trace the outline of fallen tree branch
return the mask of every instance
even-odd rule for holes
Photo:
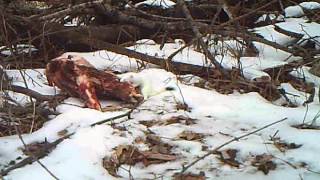
[[[122,47],[103,41],[96,39],[89,38],[78,33],[77,38],[78,39],[74,39],[74,41],[80,44],[88,44],[93,48],[99,50],[99,49],[103,49],[119,54],[123,55],[143,61],[147,63],[149,63],[157,65],[164,69],[169,69],[167,62],[169,61],[168,59],[160,58],[152,56],[132,50]],[[170,66],[175,69],[173,70],[176,72],[190,72],[199,73],[203,71],[206,67],[189,64],[185,63],[170,61]]]
[[[233,29],[216,29],[215,28],[214,33],[224,36],[227,36],[235,38],[239,38],[239,37],[253,41],[260,42],[260,43],[265,44],[271,46],[276,49],[279,49],[283,51],[291,54],[297,56],[304,56],[304,52],[302,51],[298,51],[294,49],[290,49],[290,48],[284,46],[272,41],[267,40],[263,38],[258,37],[256,34],[249,32],[245,31],[241,31]]]
[[[42,158],[43,158],[48,155],[48,153],[52,151],[55,147],[66,139],[71,137],[71,136],[75,134],[75,132],[70,133],[58,139],[53,142],[48,144],[45,148],[41,149],[38,153],[32,156],[30,156],[22,160],[18,163],[8,168],[1,170],[0,175],[0,177],[5,176],[10,172],[13,170],[20,168],[37,161]],[[130,120],[130,116],[134,109],[131,109],[131,110],[123,114],[113,117],[99,121],[90,125],[90,127],[92,127],[96,125],[100,125],[105,123],[108,122],[113,121],[120,118],[125,117],[127,116]]]
[[[298,33],[291,31],[286,30],[275,24],[274,26],[274,30],[280,33],[290,37],[298,39],[297,41],[301,39],[304,35],[303,33]]]
[[[113,117],[99,121],[90,125],[92,127],[96,125],[100,125],[105,123],[108,122],[113,121],[117,119],[119,119],[123,117],[128,117],[128,119],[131,119],[130,116],[133,111],[135,108],[134,108],[129,111],[123,114]]]
[[[45,149],[43,149],[40,151],[35,155],[34,156],[30,156],[22,160],[14,165],[2,170],[1,170],[0,174],[0,178],[2,176],[6,176],[7,174],[13,170],[23,167],[36,161],[44,157],[55,147],[65,139],[66,139],[75,134],[73,133],[72,133],[60,138],[53,142],[48,144]]]
[[[227,145],[235,141],[239,141],[239,140],[258,132],[263,130],[269,127],[284,121],[288,119],[286,118],[282,118],[284,119],[279,120],[264,126],[260,128],[243,135],[238,137],[234,137],[234,138],[226,142],[210,151],[204,155],[198,158],[194,161],[192,162],[188,165],[182,168],[181,174],[188,170],[191,167],[200,161],[204,159],[210,155],[213,154],[217,153],[218,150]]]
[[[207,72],[211,74],[220,74],[212,67],[207,67],[190,64],[179,62],[171,61],[172,56],[170,56],[166,59],[152,56],[119,46],[114,45],[110,43],[95,39],[91,39],[79,33],[74,40],[76,43],[83,44],[88,44],[94,49],[103,49],[119,54],[123,55],[140,60],[144,62],[154,64],[159,66],[162,68],[175,73],[186,74],[193,74],[202,77],[204,72]],[[270,89],[275,92],[278,92],[277,87],[271,82],[268,83],[264,83],[259,85],[263,86],[262,89]],[[253,83],[246,80],[238,80],[238,83],[242,84],[246,84],[248,85]],[[260,92],[260,87],[257,92]]]
[[[76,12],[81,10],[84,9],[95,6],[104,2],[104,0],[98,0],[96,1],[91,1],[84,3],[79,4],[71,6],[67,8],[53,13],[48,15],[42,16],[44,15],[35,15],[28,18],[29,21],[31,22],[35,20],[44,21],[51,20],[55,18],[62,18],[67,15],[76,11]]]
[[[9,87],[4,87],[4,90],[7,90],[26,95],[35,99],[38,101],[49,101],[63,99],[65,98],[65,96],[60,94],[54,95],[44,95],[28,88],[27,88],[20,86],[12,85],[7,86]]]
[[[25,142],[21,134],[21,132],[19,128],[19,127],[16,126],[18,125],[14,125],[16,130],[18,134],[18,136],[24,147],[27,152],[31,153],[31,154],[30,158],[31,156],[33,160],[33,162],[37,162],[45,171],[47,171],[48,175],[49,173],[51,177],[57,180],[59,180],[59,178],[50,171],[44,164],[40,162],[40,161],[38,157],[37,158],[35,154],[31,152],[29,148]],[[14,120],[14,116],[12,114],[12,110],[10,105],[8,112],[9,110],[9,115],[12,122],[14,122],[17,120]],[[0,177],[4,176],[2,174],[2,170],[1,173]],[[10,169],[9,167],[8,169]]]
[[[162,29],[166,30],[170,32],[176,32],[190,30],[189,26],[188,25],[186,21],[171,22],[155,21],[146,19],[131,15],[126,14],[114,8],[108,4],[104,4],[99,6],[95,6],[95,9],[100,13],[106,16],[116,22],[118,22],[122,24],[128,24],[137,26],[145,29],[154,30]],[[197,26],[201,27],[201,28],[205,29],[209,26],[208,25],[204,23],[196,22]]]
[[[25,87],[14,85],[11,83],[9,78],[3,69],[3,68],[0,67],[0,78],[1,90],[13,91],[14,92],[23,94],[33,98],[37,100],[38,101],[45,101],[60,100],[65,98],[65,96],[60,94],[54,95],[44,95],[33,90]]]
[[[247,13],[237,17],[235,17],[229,21],[226,22],[219,25],[219,27],[221,27],[229,25],[232,23],[234,23],[238,21],[248,17],[252,15],[253,15],[259,11],[264,9],[268,7],[277,2],[279,1],[277,0],[273,0],[268,3]]]
[[[205,43],[202,38],[203,35],[201,34],[199,29],[195,23],[184,1],[182,0],[178,0],[178,4],[182,10],[188,21],[189,25],[192,29],[192,30],[200,44],[205,54],[210,60],[213,65],[225,76],[228,76],[228,74],[226,70],[224,70],[224,69],[220,63],[219,63],[208,49],[208,47]]]

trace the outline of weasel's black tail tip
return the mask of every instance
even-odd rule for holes
[[[176,89],[173,87],[166,87],[165,90],[168,91],[172,91]]]

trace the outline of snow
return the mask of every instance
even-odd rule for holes
[[[304,35],[303,36],[299,42],[297,43],[301,45],[306,44],[307,40],[315,42],[316,46],[316,49],[320,49],[320,43],[319,45],[320,39],[320,34],[319,27],[320,29],[320,24],[313,22],[309,22],[293,21],[292,20],[288,22],[278,23],[277,24],[278,26],[283,29],[290,32],[294,32],[300,34]]]
[[[300,6],[304,8],[305,9],[311,10],[320,9],[320,3],[316,2],[303,2],[299,4],[301,5]]]
[[[309,72],[310,68],[310,67],[303,66],[297,69],[295,69],[291,72],[289,73],[295,77],[299,78],[307,82],[312,83],[316,86],[319,87],[320,85],[320,78],[317,76],[316,76]]]
[[[288,17],[300,17],[304,15],[304,12],[301,6],[290,6],[286,8],[285,9],[285,16]]]
[[[217,45],[213,42],[214,40],[209,39],[210,49],[211,53],[217,54],[216,59],[220,62],[222,66],[228,69],[237,68],[241,64],[243,72],[245,78],[252,80],[263,77],[268,77],[268,75],[261,70],[280,66],[288,63],[289,62],[301,60],[301,57],[293,56],[291,54],[264,44],[258,42],[254,42],[255,47],[260,51],[258,57],[242,57],[239,59],[232,53],[244,49],[243,45],[236,41],[232,40],[227,40],[219,41]],[[109,69],[121,72],[135,71],[138,69],[142,68],[139,60],[104,50],[86,53],[77,53],[73,52],[65,53],[64,56],[76,54],[82,56],[89,61],[92,65],[98,69]],[[182,40],[176,39],[175,42],[170,43],[166,43],[162,49],[160,49],[161,44],[156,44],[153,40],[146,39],[137,41],[136,45],[127,48],[138,52],[153,56],[160,58],[167,58],[185,44]],[[213,66],[205,56],[205,55],[197,51],[192,47],[187,47],[172,58],[172,61],[195,65],[198,66],[211,67]],[[150,64],[145,64],[147,68],[154,68],[158,66]]]
[[[197,173],[200,169],[204,170],[210,166],[218,168],[217,172],[206,171],[206,177],[213,178],[218,173],[220,177],[232,179],[238,176],[237,172],[245,177],[250,176],[262,179],[267,177],[280,180],[284,175],[298,179],[298,174],[307,177],[314,178],[318,176],[302,168],[295,170],[283,163],[278,163],[278,170],[272,172],[267,176],[255,171],[246,161],[251,155],[265,153],[274,155],[292,163],[306,162],[310,168],[316,171],[320,170],[318,164],[320,158],[314,153],[320,151],[320,145],[313,144],[320,134],[316,131],[305,131],[292,128],[291,125],[302,123],[306,112],[307,114],[305,122],[310,123],[319,111],[320,105],[317,101],[309,105],[308,110],[302,106],[295,108],[289,108],[275,105],[269,102],[256,93],[223,95],[213,90],[208,90],[178,83],[180,90],[164,92],[149,98],[132,114],[132,119],[122,124],[128,129],[121,132],[107,124],[90,127],[92,123],[124,113],[126,111],[103,112],[71,105],[67,102],[75,102],[74,98],[65,100],[67,104],[59,105],[57,109],[61,114],[52,119],[36,132],[24,135],[23,138],[27,143],[40,142],[46,138],[49,143],[59,138],[58,132],[64,130],[75,133],[71,138],[63,141],[46,157],[40,160],[60,179],[115,179],[102,166],[102,157],[111,156],[114,147],[123,144],[132,144],[135,138],[145,136],[146,126],[139,124],[140,120],[155,120],[162,121],[172,116],[183,115],[196,119],[196,124],[190,125],[177,124],[163,125],[157,125],[150,127],[151,131],[162,138],[164,142],[169,143],[175,147],[173,151],[179,156],[178,160],[157,165],[151,165],[147,167],[140,165],[132,166],[131,171],[132,176],[138,178],[152,178],[153,174],[159,175],[163,173],[165,180],[181,168],[181,163],[188,162],[205,153],[201,148],[204,144],[210,148],[214,148],[231,138],[222,134],[237,136],[287,116],[288,120],[238,142],[229,145],[224,148],[234,148],[240,150],[239,157],[243,164],[239,169],[227,168],[218,161],[214,156],[210,156],[193,167],[191,171]],[[4,165],[22,155],[21,149],[22,145],[17,136],[0,138],[1,154],[0,164]],[[49,175],[36,163],[11,171],[5,179],[51,179]],[[271,145],[265,142],[270,142],[269,137],[278,130],[280,130],[278,134],[283,140],[304,145],[298,149],[289,151],[285,155]],[[207,134],[203,142],[189,141],[176,139],[179,133],[186,130]],[[154,76],[139,76],[139,72],[135,74],[146,82],[154,78],[171,78],[173,74],[157,69],[148,69],[147,73],[151,73]],[[180,110],[175,110],[174,106],[178,102],[185,102],[191,109],[191,113]],[[128,172],[122,169],[118,173],[125,178],[129,178]],[[124,169],[130,169],[127,165]],[[175,169],[170,171],[167,169]]]
[[[111,153],[112,147],[110,144],[114,145],[127,143],[129,139],[121,137],[117,138],[111,134],[115,131],[111,127],[107,126],[98,126],[100,127],[88,128],[84,128],[78,131],[72,138],[65,141],[58,145],[57,149],[52,152],[52,156],[48,156],[41,161],[46,165],[49,166],[51,171],[55,174],[61,179],[101,179],[105,178],[109,179],[113,179],[113,177],[109,175],[105,171],[100,165],[102,159],[107,152]],[[22,169],[17,169],[15,173],[8,177],[8,179],[36,179],[52,179],[52,177],[41,168],[40,165],[36,164],[29,165]],[[67,167],[69,173],[64,173]]]
[[[288,99],[289,97],[290,102],[297,106],[301,106],[304,105],[304,102],[307,101],[310,96],[310,94],[308,93],[302,92],[296,89],[289,83],[283,83],[279,86],[287,93],[286,95]],[[316,90],[315,100],[311,103],[319,102],[318,95],[316,94],[318,94]]]
[[[163,8],[164,9],[170,8],[174,6],[176,3],[172,1],[168,0],[145,0],[147,1],[143,1],[135,4],[135,7],[138,7],[144,5],[159,7]]]
[[[282,21],[284,20],[284,16],[282,15],[268,14],[264,14],[258,18],[255,23],[265,22],[265,21],[269,20],[274,21],[274,20],[278,21]]]
[[[249,80],[255,80],[258,78],[264,77],[270,79],[269,75],[261,70],[263,70],[280,66],[286,64],[290,62],[297,61],[301,60],[301,58],[296,56],[292,56],[291,54],[264,44],[257,42],[253,42],[254,46],[258,49],[259,53],[257,57],[247,57],[243,56],[239,58],[233,56],[230,52],[238,51],[243,49],[242,45],[234,45],[235,42],[232,40],[228,41],[222,41],[223,45],[219,46],[219,44],[211,47],[211,52],[219,54],[219,47],[224,47],[220,54],[224,54],[225,55],[217,55],[216,58],[220,63],[221,61],[222,66],[228,69],[232,69],[233,67],[237,67],[241,66],[245,78]],[[218,48],[218,53],[217,51]]]
[[[302,179],[311,180],[320,180],[320,157],[320,145],[317,141],[320,136],[320,131],[315,129],[297,129],[293,125],[310,124],[320,126],[320,111],[319,94],[320,78],[309,72],[310,67],[303,66],[290,72],[292,76],[314,84],[316,91],[314,102],[304,105],[310,94],[299,90],[289,83],[281,83],[278,88],[286,91],[288,99],[297,107],[286,107],[281,105],[286,102],[285,96],[273,102],[268,101],[256,92],[244,93],[235,92],[229,95],[221,94],[215,90],[196,87],[193,85],[204,80],[191,75],[177,76],[148,63],[143,71],[139,60],[104,50],[86,53],[68,52],[62,56],[76,54],[81,55],[98,69],[109,69],[123,73],[119,77],[124,81],[128,81],[142,88],[145,98],[144,102],[135,109],[131,115],[131,119],[125,117],[100,125],[90,126],[97,122],[126,113],[128,109],[103,112],[87,108],[83,108],[84,104],[79,98],[71,97],[58,105],[56,109],[59,115],[54,116],[35,132],[22,135],[23,140],[28,144],[36,142],[53,142],[61,137],[61,131],[74,134],[59,144],[50,153],[40,160],[52,173],[60,179],[131,179],[153,179],[157,178],[170,179],[174,173],[180,172],[183,165],[187,165],[200,156],[207,153],[206,146],[209,150],[215,148],[235,137],[237,137],[284,118],[288,119],[245,138],[234,142],[222,148],[224,150],[232,148],[238,150],[237,159],[241,164],[239,168],[232,167],[221,162],[216,155],[210,155],[193,166],[187,171],[198,174],[202,170],[208,179],[229,180],[238,179],[257,180],[278,180],[287,179],[298,180]],[[286,52],[258,42],[253,42],[259,53],[255,55],[244,55],[243,50],[242,40],[220,39],[216,41],[208,37],[210,50],[223,67],[230,69],[241,66],[245,78],[253,81],[264,76],[271,80],[270,76],[262,70],[284,65],[302,59]],[[141,163],[131,166],[123,164],[117,173],[122,177],[114,177],[102,166],[103,158],[112,156],[117,146],[122,145],[134,145],[143,150],[150,149],[146,143],[134,143],[137,138],[146,138],[148,132],[160,137],[162,141],[172,146],[171,152],[177,156],[176,160],[158,164],[153,164],[146,167]],[[319,23],[309,22],[304,18],[285,18],[284,22],[275,24],[280,27],[303,35],[301,40],[286,36],[274,30],[274,26],[270,25],[253,29],[253,31],[268,40],[287,46],[311,37],[319,37]],[[48,86],[43,69],[6,70],[8,76],[12,78],[14,85],[27,87],[45,95],[52,95],[60,93],[59,89]],[[19,162],[18,157],[26,158],[22,151],[23,145],[18,135],[0,137],[0,169],[5,169],[11,161]],[[166,43],[161,50],[160,45],[149,39],[138,40],[136,45],[127,48],[143,53],[161,58],[167,58],[186,43],[178,39],[170,43]],[[7,180],[15,180],[32,179],[39,180],[54,179],[37,162],[30,164],[12,171],[3,178]],[[173,57],[172,61],[207,67],[212,66],[203,54],[191,46],[186,48]],[[277,165],[276,169],[271,171],[266,175],[259,171],[251,163],[254,156],[264,154],[273,155],[273,160]],[[303,16],[303,11],[301,7],[308,9],[318,9],[318,4],[314,2],[308,2],[295,6],[286,8],[286,17]],[[296,149],[290,149],[282,152],[273,145],[272,136],[280,138],[284,142],[297,144],[302,146]],[[179,138],[179,134],[185,131],[204,134],[202,141],[190,141]],[[165,123],[168,119],[179,116],[194,119],[194,123]],[[23,105],[31,101],[25,95],[9,92],[10,96]],[[102,101],[103,106],[119,106],[122,102],[114,101]],[[142,124],[141,121],[157,121],[155,125],[148,127]],[[178,109],[177,105],[186,104],[189,110]],[[151,1],[159,5],[163,5],[164,1]],[[126,130],[116,129],[115,125],[123,126]],[[171,90],[166,89],[173,86]]]
[[[70,20],[71,17],[70,16],[66,16],[64,19],[66,22],[64,24],[65,27],[74,27],[78,26],[79,22],[79,18],[73,18]],[[84,25],[84,23],[81,24]]]
[[[267,26],[259,27],[254,29],[254,32],[257,34],[261,35],[263,38],[273,42],[275,42],[282,45],[289,45],[293,43],[296,39],[285,35],[276,31],[274,28],[274,25],[269,25]]]
[[[319,41],[320,39],[320,32],[319,30],[320,26],[318,23],[312,22],[308,22],[308,20],[303,18],[287,18],[284,22],[276,23],[275,25],[286,31],[295,33],[300,34],[303,36],[300,40],[293,37],[290,37],[276,31],[274,25],[270,25],[256,28],[255,27],[254,32],[262,36],[266,39],[270,41],[272,41],[285,46],[292,45],[296,43],[300,44],[301,45],[305,44],[307,41],[311,41],[315,42],[317,50],[318,49],[320,49]]]
[[[16,47],[17,48],[13,47],[12,46],[12,50],[17,52],[14,52],[18,54],[22,54],[26,53],[24,54],[31,53],[39,50],[35,48],[35,46],[28,44],[17,44]],[[5,46],[1,46],[0,49],[0,54],[5,56],[9,56],[12,55],[12,54],[11,50],[7,47]]]
[[[47,81],[45,76],[44,73],[44,69],[29,69],[25,70],[21,69],[23,70],[7,70],[6,72],[8,76],[12,79],[13,83],[13,85],[15,85],[23,87],[28,88],[37,92],[44,95],[54,95],[60,92],[60,90],[47,85]],[[30,99],[29,97],[19,93],[9,92],[8,92],[11,98],[23,105],[30,103]]]
[[[307,10],[313,10],[320,9],[320,3],[311,1],[312,2],[303,2],[298,5],[292,6],[288,6],[290,7],[285,8],[285,16],[288,17],[300,17],[304,15],[305,13],[304,14],[304,9]]]

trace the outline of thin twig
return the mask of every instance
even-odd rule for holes
[[[284,121],[288,119],[286,118],[282,118],[284,119],[279,120],[264,126],[260,128],[248,133],[238,137],[236,137],[226,142],[210,151],[206,154],[198,158],[194,161],[192,162],[188,165],[182,168],[181,174],[183,173],[191,167],[200,161],[204,159],[210,155],[215,153],[220,149],[225,146],[235,141],[237,141],[244,138],[245,137],[249,136],[267,128],[274,125]]]
[[[64,140],[71,137],[71,136],[75,134],[75,132],[72,132],[58,139],[51,143],[45,148],[41,149],[40,152],[35,155],[30,156],[22,160],[18,163],[6,169],[1,170],[0,175],[0,177],[3,176],[7,175],[10,172],[15,169],[20,168],[28,164],[30,164],[44,157],[55,147]],[[96,122],[90,125],[90,127],[92,127],[96,125],[100,125],[104,123],[112,121],[127,116],[130,120],[130,115],[133,111],[136,108],[134,108],[129,111],[123,114],[113,117]],[[25,142],[24,145],[27,150]]]
[[[58,180],[60,179],[55,175],[42,163],[40,161],[38,157],[30,151],[27,145],[23,139],[22,134],[21,136],[21,132],[18,126],[14,123],[14,126],[18,135],[18,136],[24,147],[27,152],[31,153],[31,156],[30,157],[32,158],[33,162],[35,161],[46,171],[55,179]],[[12,122],[14,122],[12,114],[11,110],[11,106],[9,106],[9,116]],[[1,172],[1,176],[3,176],[2,174],[2,170]]]
[[[104,123],[108,122],[124,117],[128,117],[128,119],[130,119],[130,115],[133,111],[135,109],[131,109],[131,110],[123,114],[113,117],[99,121],[90,125],[92,127],[96,125],[104,124]]]
[[[214,63],[215,68],[217,68],[224,76],[228,76],[228,73],[222,66],[215,58],[211,52],[209,51],[208,46],[207,46],[202,38],[203,35],[201,33],[197,25],[192,17],[188,8],[183,0],[178,0],[178,5],[179,5],[188,21],[189,25],[192,29],[192,30],[200,44],[204,53],[210,60],[213,65]]]
[[[237,22],[242,19],[247,18],[249,16],[253,15],[259,11],[260,10],[264,9],[268,7],[274,3],[278,1],[279,0],[273,0],[268,3],[264,5],[249,12],[245,14],[234,18],[229,21],[226,22],[219,25],[219,27],[221,27],[229,25],[232,23]]]
[[[67,8],[57,12],[55,12],[51,14],[43,16],[44,15],[38,15],[32,16],[27,19],[28,20],[31,22],[34,20],[38,20],[43,21],[50,20],[56,18],[62,17],[66,15],[75,11],[78,11],[87,8],[103,3],[103,0],[98,0],[96,1],[91,1],[84,3],[78,4]]]

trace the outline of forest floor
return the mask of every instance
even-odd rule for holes
[[[267,99],[259,93],[241,89],[237,90],[226,87],[227,95],[217,90],[212,83],[194,75],[176,75],[148,63],[145,70],[138,71],[140,65],[136,59],[108,51],[103,50],[93,52],[83,53],[69,52],[83,57],[98,69],[109,69],[121,73],[120,77],[125,77],[128,72],[142,82],[142,88],[146,88],[144,101],[132,110],[128,109],[122,101],[101,100],[103,112],[84,107],[84,102],[80,98],[70,97],[52,107],[51,103],[42,105],[54,111],[58,114],[48,116],[50,120],[38,127],[36,122],[32,127],[38,129],[29,133],[0,137],[0,168],[3,172],[22,163],[21,167],[10,170],[3,178],[7,180],[34,179],[59,179],[64,180],[73,179],[213,179],[280,180],[284,179],[297,180],[320,180],[320,142],[320,108],[319,97],[320,78],[309,72],[310,67],[302,66],[292,69],[288,74],[293,81],[279,82],[278,89],[285,93],[279,98]],[[210,51],[215,53],[224,68],[229,69],[237,68],[241,63],[241,71],[244,78],[250,81],[264,80],[273,78],[265,71],[301,61],[300,57],[259,42],[252,42],[258,51],[258,55],[253,57],[244,55],[239,58],[234,57],[234,50],[242,47],[241,40],[210,41],[208,37]],[[14,85],[26,87],[45,95],[55,95],[61,91],[48,85],[43,69],[26,69],[24,70],[6,70]],[[315,40],[315,49],[320,49],[320,24],[311,22],[305,17],[296,17],[298,11],[289,9],[286,16],[276,26],[301,35],[302,39]],[[163,47],[152,40],[145,39],[139,41],[128,49],[159,57],[167,57],[185,45],[181,39],[170,43],[165,43]],[[207,67],[211,67],[204,54],[197,51],[195,47],[187,47],[173,57],[172,61]],[[296,39],[276,32],[274,24],[253,29],[252,31],[271,41],[284,45],[296,43]],[[22,106],[29,106],[30,98],[22,94],[8,91],[10,97]],[[297,85],[296,81],[313,84],[312,93]],[[36,161],[31,159],[31,165],[22,161],[30,156],[41,157]],[[24,116],[34,120],[31,112]]]

